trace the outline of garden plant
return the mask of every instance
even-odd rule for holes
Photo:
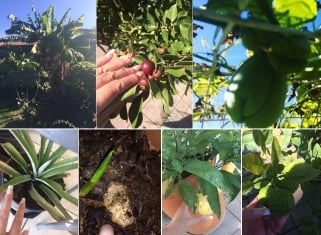
[[[203,123],[209,121],[218,121],[221,127],[244,125],[251,128],[278,127],[292,128],[297,127],[320,127],[319,89],[320,45],[318,25],[318,11],[320,4],[314,0],[303,1],[297,0],[289,1],[285,0],[241,1],[218,1],[210,0],[200,8],[193,8],[194,19],[211,24],[217,28],[213,32],[214,49],[203,55],[195,51],[193,55],[195,59],[202,62],[194,64],[193,82],[193,89],[196,101],[194,111],[194,121]],[[195,24],[195,40],[202,40],[203,31]],[[241,61],[231,61],[232,55],[243,53],[244,57]],[[204,47],[208,43],[203,41]]]
[[[103,44],[115,49],[119,55],[132,53],[134,64],[142,64],[142,69],[146,76],[140,79],[137,84],[121,95],[111,104],[105,109],[114,110],[114,106],[118,107],[114,113],[107,118],[110,119],[117,117],[130,121],[132,127],[139,127],[143,120],[142,109],[144,101],[151,96],[161,101],[165,113],[170,114],[170,109],[174,101],[173,96],[177,94],[176,83],[179,82],[186,84],[186,89],[190,89],[192,74],[192,28],[191,24],[192,16],[191,1],[185,0],[156,1],[136,0],[129,3],[125,1],[112,2],[104,0],[98,0],[97,24],[98,32],[98,45]]]
[[[39,13],[33,5],[31,13],[27,15],[26,20],[20,19],[11,14],[8,20],[11,20],[11,27],[5,31],[7,36],[0,38],[0,87],[3,110],[10,110],[0,113],[2,127],[76,127],[93,127],[95,123],[95,50],[96,34],[95,30],[82,28],[84,15],[75,20],[70,17],[71,8],[65,12],[61,19],[55,19],[55,5],[50,5],[44,13]]]
[[[257,195],[259,201],[261,205],[267,207],[272,215],[281,215],[285,216],[293,211],[295,207],[295,201],[299,201],[294,197],[294,193],[298,190],[302,190],[304,195],[308,195],[315,191],[320,192],[321,160],[320,134],[320,130],[293,130],[289,129],[261,130],[258,129],[254,130],[245,130],[243,134],[242,141],[243,146],[242,163],[243,170],[250,174],[243,180],[242,187],[242,191],[244,196],[251,194]],[[304,220],[299,225],[303,227],[302,234],[316,234],[320,225],[320,193],[316,193],[317,197],[307,203],[312,215]]]
[[[72,219],[71,215],[61,203],[60,199],[65,199],[78,207],[78,199],[65,191],[64,184],[64,178],[68,176],[68,172],[78,168],[78,156],[61,158],[68,150],[61,146],[55,149],[53,148],[54,142],[41,135],[40,145],[40,149],[33,141],[27,130],[10,130],[12,134],[18,142],[20,148],[15,147],[12,143],[8,142],[0,145],[7,154],[6,159],[0,160],[0,172],[4,174],[3,184],[0,187],[1,191],[5,191],[9,185],[13,185],[14,187],[16,201],[19,202],[23,196],[26,200],[27,209],[37,210],[41,208],[49,213],[53,219],[59,221]]]
[[[174,188],[178,193],[187,206],[190,207],[193,214],[201,214],[205,215],[214,214],[220,219],[222,210],[221,200],[219,194],[226,193],[231,201],[239,194],[241,185],[239,169],[240,165],[240,131],[198,130],[164,130],[162,137],[162,153],[163,173],[162,177],[163,185],[162,193],[165,201],[172,195]],[[163,200],[163,211],[165,202]],[[192,175],[193,179],[189,179]]]

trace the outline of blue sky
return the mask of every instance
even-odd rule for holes
[[[11,13],[23,21],[27,21],[27,15],[31,14],[33,17],[31,9],[33,3],[37,11],[41,14],[52,4],[55,9],[55,18],[60,20],[66,11],[71,7],[70,15],[72,19],[77,19],[79,16],[84,15],[84,28],[96,28],[96,0],[34,0],[0,0],[0,37],[5,35],[5,30],[9,29],[11,25],[11,21],[6,17]]]
[[[204,52],[205,53],[212,52],[211,50],[214,46],[213,39],[216,28],[215,25],[205,23],[200,21],[194,20],[193,22],[202,26],[205,26],[203,30],[199,29],[197,30],[198,36],[193,39],[193,53],[196,53],[205,56]],[[246,51],[241,43],[235,46],[234,46],[227,51],[226,57],[230,65],[237,66],[246,58]],[[223,122],[220,121],[213,121],[209,122],[205,122],[202,127],[202,122],[194,122],[193,124],[194,128],[220,128]],[[221,95],[215,97],[212,101],[215,107],[221,107],[224,103],[223,90]],[[205,5],[209,0],[193,0],[193,7],[199,8],[201,5]],[[194,62],[201,63],[205,63],[201,59],[194,58]],[[233,128],[238,126],[234,124],[230,124],[224,127],[229,128]],[[202,46],[202,41],[207,41],[209,48],[203,45]],[[221,37],[221,34],[219,34],[216,39],[216,44]],[[193,103],[197,102],[197,97],[193,97]],[[206,64],[210,65],[209,63]]]

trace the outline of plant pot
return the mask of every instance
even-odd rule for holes
[[[219,219],[216,214],[212,213],[213,219],[211,220],[202,222],[189,228],[188,232],[192,234],[205,234],[215,230],[220,224],[222,221],[224,217],[225,213],[225,205],[223,195],[221,191],[219,191],[219,196],[221,211],[221,216]],[[179,186],[175,185],[172,192],[166,200],[164,195],[162,195],[162,209],[165,214],[171,218],[175,215],[176,212],[183,202],[183,201],[178,191],[178,187]],[[192,185],[195,189],[197,186],[197,181],[196,177],[193,175],[183,179]],[[198,214],[194,215],[197,216],[201,216]]]

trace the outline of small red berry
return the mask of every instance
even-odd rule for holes
[[[149,88],[149,82],[147,78],[148,77],[143,76],[142,78],[141,76],[137,83],[138,86],[141,90],[145,90]]]
[[[142,64],[141,70],[146,74],[144,75],[151,75],[153,72],[155,68],[155,64],[152,61],[148,60],[144,60]]]

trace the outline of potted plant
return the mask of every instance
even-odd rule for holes
[[[189,228],[188,232],[195,234],[203,234],[213,230],[220,224],[224,217],[225,207],[223,197],[223,193],[227,193],[231,202],[236,197],[240,190],[240,175],[236,167],[240,165],[240,131],[200,130],[164,130],[162,136],[162,165],[163,170],[162,179],[163,183],[162,192],[162,209],[165,214],[172,218],[177,210],[183,202],[190,208],[191,213],[196,216],[205,215],[213,215],[212,220],[203,222]],[[221,169],[223,165],[227,164],[234,161],[233,168],[225,167],[225,170]]]
[[[28,214],[24,215],[33,217],[37,214],[33,213],[42,210],[46,210],[54,220],[60,221],[73,219],[61,203],[59,199],[63,198],[77,206],[79,201],[64,190],[64,178],[68,175],[68,171],[78,168],[78,157],[70,157],[62,159],[62,155],[68,150],[60,145],[57,149],[53,149],[54,142],[41,135],[40,147],[38,148],[31,138],[27,130],[9,130],[18,142],[21,148],[16,148],[9,142],[0,144],[7,154],[8,161],[0,161],[0,172],[3,173],[3,183],[0,187],[0,191],[5,191],[9,185],[13,185],[15,200],[19,202],[22,197],[26,198],[26,205]]]
[[[321,132],[318,130],[293,130],[289,129],[267,130],[255,129],[257,130],[248,130],[244,131],[242,141],[243,145],[242,166],[245,171],[248,172],[248,176],[244,178],[242,185],[242,192],[245,197],[251,194],[256,195],[261,205],[269,209],[271,214],[284,216],[292,212],[300,198],[296,197],[297,191],[302,190],[304,194],[311,192],[311,185],[314,191],[319,190],[315,185],[320,177],[321,171],[321,148],[319,142]],[[316,234],[316,230],[307,230],[308,232],[303,234]],[[320,202],[317,203],[320,207]]]

